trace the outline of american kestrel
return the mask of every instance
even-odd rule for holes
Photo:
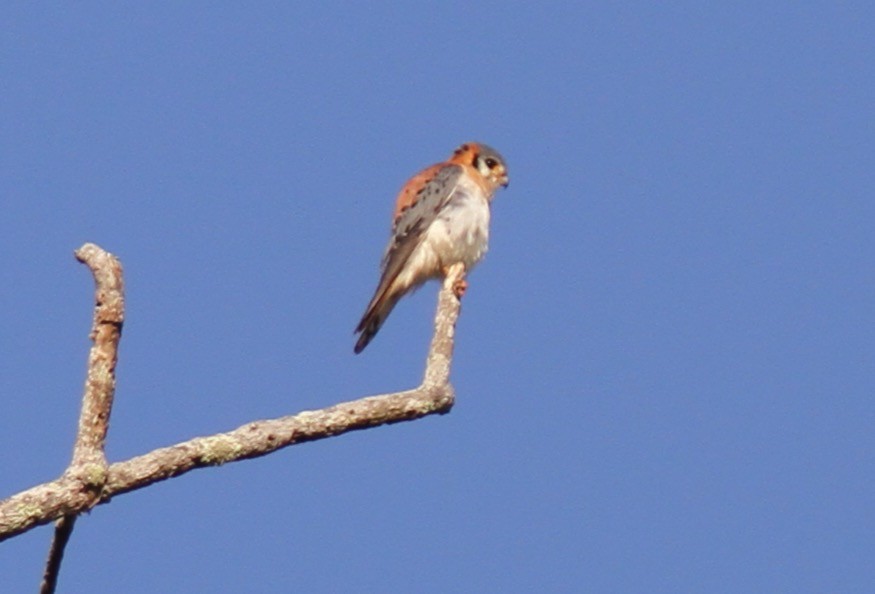
[[[359,336],[353,351],[359,354],[374,337],[400,298],[430,279],[445,277],[450,266],[461,262],[467,272],[482,258],[487,249],[491,202],[497,189],[508,185],[508,176],[504,159],[496,150],[484,144],[469,142],[457,148],[448,160],[426,168],[408,181],[398,195],[393,216],[391,235],[381,266],[382,274],[376,291],[355,331]]]

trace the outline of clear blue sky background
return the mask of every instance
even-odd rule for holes
[[[0,498],[57,476],[69,461],[80,400],[92,307],[92,280],[71,252],[89,240],[117,254],[125,265],[129,305],[107,454],[114,462],[198,435],[418,384],[431,330],[436,284],[402,303],[364,355],[352,355],[352,331],[375,285],[394,195],[407,177],[472,138],[496,146],[508,160],[512,184],[494,202],[491,252],[471,278],[460,321],[453,379],[459,396],[452,414],[294,447],[262,459],[199,472],[118,498],[79,521],[63,566],[60,592],[871,592],[875,581],[875,270],[875,10],[870,2],[564,3],[450,1],[415,9],[412,3],[197,3],[5,4],[2,10],[0,288]],[[3,592],[35,592],[52,532],[47,526],[0,545]]]

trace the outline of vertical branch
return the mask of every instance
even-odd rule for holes
[[[58,576],[66,545],[72,532],[77,516],[75,515],[61,517],[56,523],[55,528],[55,532],[51,546],[42,582],[40,588],[40,594],[53,594],[56,588]]]
[[[71,463],[65,474],[77,481],[80,490],[86,493],[92,507],[100,501],[101,492],[106,482],[108,465],[105,454],[105,443],[116,384],[115,373],[118,357],[118,349],[124,317],[124,285],[121,265],[117,258],[94,244],[87,243],[74,253],[76,258],[91,269],[95,282],[95,309],[90,337],[93,342],[89,355],[86,378],[77,434]],[[40,590],[41,594],[54,594],[64,552],[76,521],[76,514],[63,516],[57,521]]]
[[[453,355],[455,326],[460,310],[460,301],[456,294],[456,288],[464,281],[465,271],[463,263],[451,266],[439,292],[437,312],[435,319],[435,332],[430,346],[423,383],[423,388],[445,388],[452,390],[449,380],[451,362]]]
[[[72,463],[73,467],[94,463],[106,468],[105,441],[115,389],[115,371],[118,355],[118,348],[124,317],[124,290],[121,264],[113,255],[92,244],[86,244],[74,253],[76,258],[91,269],[95,282],[95,308],[92,329],[90,336],[93,342],[89,355],[87,374]]]

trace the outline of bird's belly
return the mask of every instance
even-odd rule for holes
[[[443,277],[447,267],[461,262],[469,272],[484,256],[488,247],[488,241],[490,210],[487,200],[481,196],[465,192],[458,192],[426,230],[422,241],[412,253],[408,262],[396,280],[399,287],[417,287],[429,279]]]
[[[440,270],[461,261],[469,271],[481,259],[488,249],[489,215],[489,206],[486,200],[478,196],[463,193],[450,202],[429,228],[424,243],[433,253]]]

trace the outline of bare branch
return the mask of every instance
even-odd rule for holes
[[[87,374],[77,436],[73,454],[72,467],[92,464],[106,467],[105,442],[116,383],[115,372],[118,356],[118,348],[124,317],[124,288],[122,267],[117,258],[93,244],[86,244],[74,253],[76,258],[91,269],[95,282],[95,309],[91,335],[93,345],[89,354]]]
[[[40,588],[40,594],[53,594],[56,588],[61,562],[63,558],[65,548],[74,527],[77,516],[75,514],[63,517],[56,522],[55,533],[49,553],[48,560],[42,582]]]
[[[464,265],[460,263],[450,267],[438,297],[438,305],[435,320],[435,330],[429,350],[423,382],[423,386],[449,386],[450,367],[453,355],[455,326],[460,312],[460,300],[455,294],[456,287],[464,282],[465,272]]]
[[[118,354],[118,348],[124,316],[124,292],[122,268],[117,258],[93,244],[86,244],[74,253],[76,258],[91,269],[95,282],[95,310],[90,338],[94,341],[89,356],[82,405],[72,460],[65,474],[78,484],[82,493],[90,502],[89,508],[97,503],[106,480],[108,466],[105,455],[105,442],[115,389],[115,371]],[[75,525],[76,514],[62,516],[56,523],[55,534],[50,548],[41,589],[41,594],[54,594],[65,548]]]
[[[428,415],[448,413],[454,402],[454,391],[449,381],[455,326],[461,305],[453,291],[455,285],[463,279],[464,270],[458,267],[450,272],[440,292],[435,320],[435,332],[427,359],[423,383],[417,389],[362,398],[315,411],[307,411],[291,416],[248,423],[230,432],[197,438],[110,465],[107,470],[105,483],[100,475],[93,477],[102,488],[97,504],[107,503],[112,497],[197,469],[262,456],[291,445],[330,437],[352,431],[421,418]],[[0,502],[0,541],[63,516],[78,513],[90,508],[89,500],[77,480],[65,474],[57,480],[34,487]]]

